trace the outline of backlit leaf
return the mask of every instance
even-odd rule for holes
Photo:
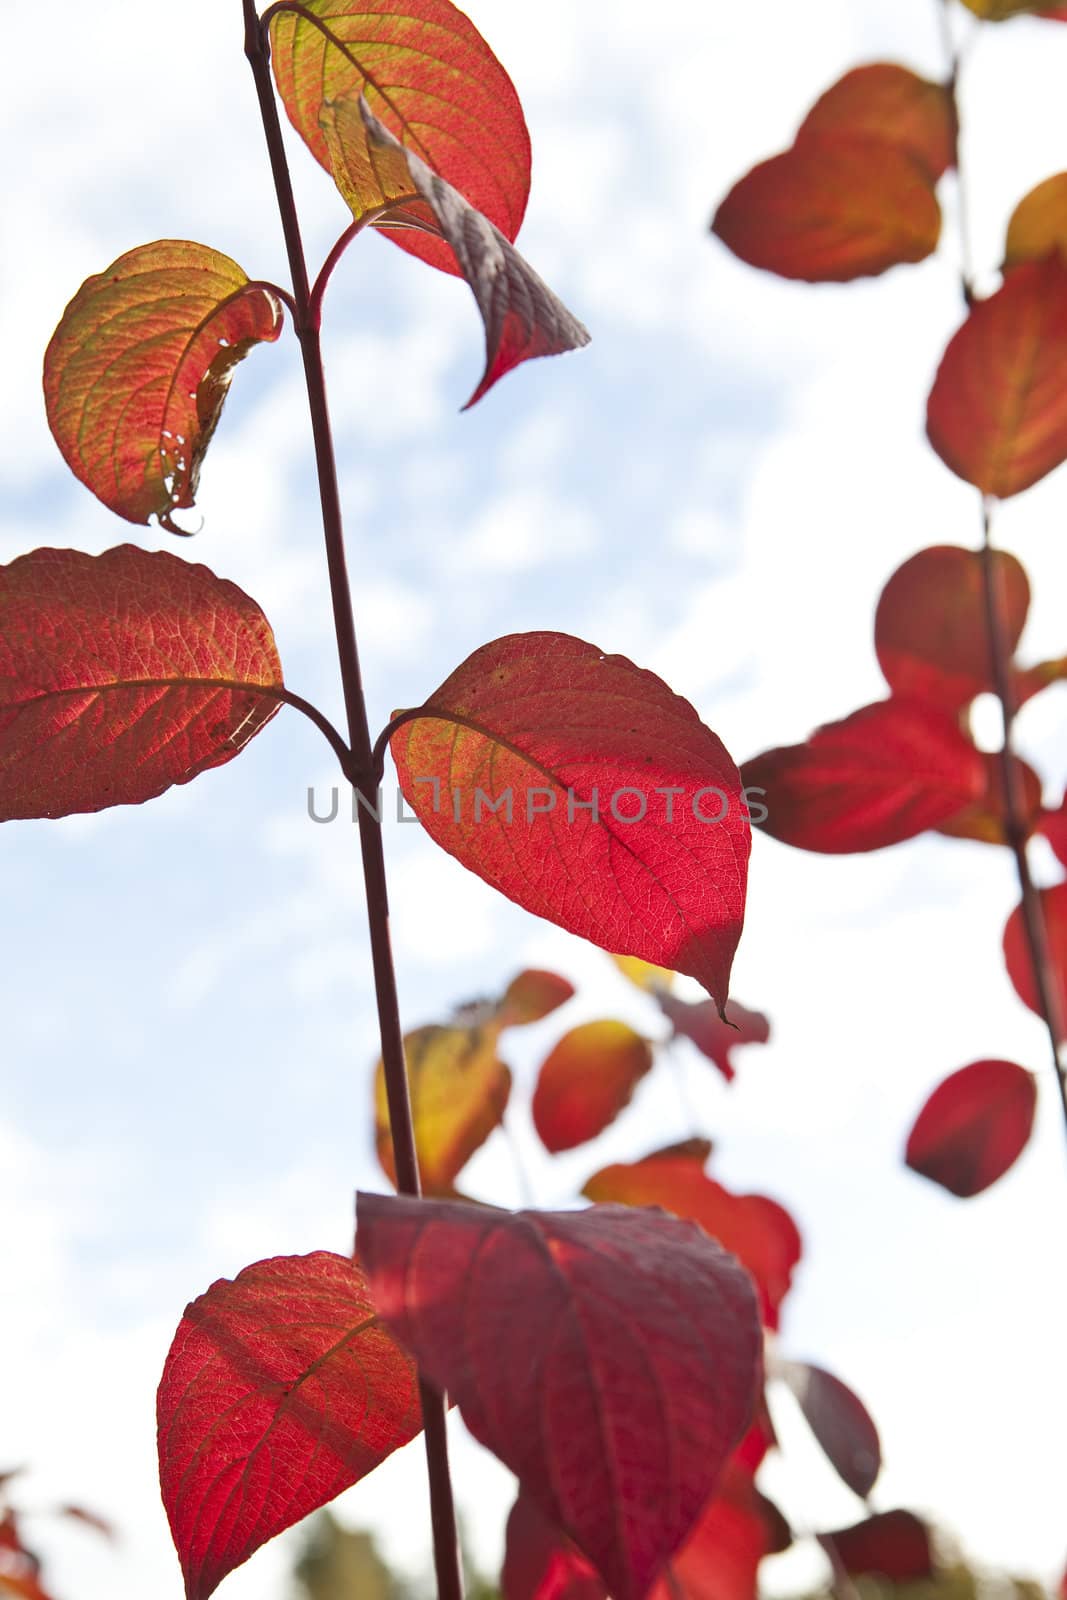
[[[702,1151],[682,1149],[660,1152],[635,1163],[610,1165],[597,1173],[584,1185],[583,1194],[590,1200],[636,1206],[659,1206],[678,1216],[695,1221],[748,1269],[759,1288],[764,1321],[771,1328],[777,1327],[777,1312],[790,1285],[792,1272],[801,1255],[801,1240],[794,1221],[778,1203],[761,1195],[736,1195],[706,1176]]]
[[[1032,1130],[1036,1104],[1036,1082],[1032,1074],[1013,1062],[996,1059],[977,1061],[951,1074],[939,1084],[922,1108],[908,1138],[905,1155],[906,1166],[963,1199],[981,1193],[1010,1169],[1026,1146]]]
[[[501,1000],[496,1020],[499,1028],[531,1024],[541,1020],[561,1006],[574,995],[574,987],[567,979],[554,973],[538,969],[526,969],[510,982]]]
[[[878,1575],[899,1583],[930,1577],[934,1570],[929,1532],[925,1524],[912,1513],[905,1510],[895,1510],[873,1516],[851,1527],[819,1536],[819,1543],[825,1547],[831,1546],[842,1569],[851,1577]]]
[[[696,1229],[660,1214],[613,1207],[562,1213],[504,1213],[447,1202],[359,1195],[357,1243],[379,1311],[434,1385],[453,1395],[471,1432],[509,1467],[546,1516],[569,1534],[595,1567],[616,1600],[640,1600],[693,1525],[751,1415],[760,1380],[761,1339],[756,1305],[746,1273]]]
[[[544,1146],[553,1153],[569,1149],[598,1136],[629,1102],[637,1084],[654,1063],[650,1044],[625,1023],[617,1021],[593,1021],[575,1027],[558,1041],[541,1065],[532,1102],[533,1123]]]
[[[675,974],[666,968],[628,956],[613,955],[612,959],[619,970],[633,985],[644,992],[654,994],[661,989],[670,989],[673,985]]]
[[[1041,12],[1041,0],[962,0],[963,4],[978,17],[984,20],[996,22],[1007,20],[1015,16],[1030,13]]]
[[[881,670],[895,695],[924,700],[954,713],[980,693],[995,689],[989,649],[982,553],[955,546],[943,545],[922,549],[902,564],[887,581],[878,602],[875,621],[875,645]],[[1029,609],[1030,587],[1025,569],[1009,552],[994,552],[1002,629],[1010,652],[1017,648]]]
[[[934,449],[953,472],[988,495],[1005,498],[1025,490],[1057,467],[1067,456],[1067,389],[1061,380],[1067,356],[1067,261],[1056,254],[1012,268],[999,291],[975,304],[945,351],[928,401],[927,434]]]
[[[743,765],[744,785],[763,789],[768,816],[759,826],[774,837],[801,848],[827,853],[845,853],[878,849],[907,839],[946,820],[985,796],[986,774],[984,760],[947,713],[920,701],[894,698],[865,707],[839,722],[819,727],[804,744],[770,750]]]
[[[607,1590],[591,1564],[527,1494],[521,1491],[508,1517],[505,1540],[505,1553],[500,1585],[503,1600],[608,1600]]]
[[[1015,208],[1008,225],[1005,252],[1004,268],[1009,269],[1026,260],[1040,259],[1054,251],[1067,258],[1067,173],[1059,173],[1048,178],[1029,191]]]
[[[509,635],[475,651],[392,737],[391,747],[404,797],[436,841],[478,875],[524,907],[608,950],[621,951],[693,976],[722,1004],[728,991],[729,973],[743,918],[750,831],[736,768],[724,747],[688,704],[651,673],[563,633]]]
[[[354,146],[357,128],[366,134],[367,163],[382,191],[390,196],[414,193],[427,207],[433,223],[447,241],[477,303],[485,328],[486,358],[484,373],[464,409],[478,402],[497,380],[525,360],[580,348],[589,342],[589,333],[538,276],[495,225],[410,150],[403,147],[369,111],[365,102],[327,102],[323,109],[323,126],[339,188],[358,216],[366,181],[361,168],[352,173],[344,154]]]
[[[1064,1021],[1067,1017],[1067,882],[1037,891],[1046,930],[1055,1000],[1058,1000],[1060,1039],[1065,1038]],[[1025,932],[1025,924],[1022,907],[1018,906],[1011,914],[1005,928],[1003,947],[1008,974],[1019,996],[1030,1009],[1041,1016],[1042,1011]]]
[[[938,826],[938,831],[950,836],[973,839],[987,843],[1000,844],[1009,843],[1007,828],[1008,810],[1006,802],[1002,759],[999,753],[982,753],[986,774],[986,789],[982,798]],[[1021,796],[1022,823],[1027,834],[1036,827],[1041,810],[1042,796],[1042,782],[1036,771],[1026,763],[1016,758],[1017,779],[1016,786]]]
[[[712,230],[742,261],[792,279],[841,282],[881,273],[894,265],[922,261],[937,247],[941,224],[940,210],[926,169],[908,152],[868,137],[824,137],[810,132],[788,151],[756,165],[726,196],[713,219]]]
[[[154,515],[168,531],[181,532],[172,522],[172,512],[193,506],[201,463],[221,413],[234,367],[256,343],[276,341],[282,329],[282,308],[271,291],[250,282],[242,269],[225,255],[193,242],[164,240],[131,250],[84,284],[67,307],[47,349],[44,365],[44,389],[49,426],[70,469],[109,508],[134,523],[148,523]]]
[[[278,13],[271,20],[272,61],[277,84],[289,117],[315,157],[363,211],[382,203],[368,158],[366,131],[357,115],[335,126],[339,141],[331,151],[322,124],[323,106],[330,102],[355,108],[362,94],[383,124],[495,225],[509,241],[515,239],[525,211],[530,181],[530,143],[521,106],[509,76],[469,19],[447,0],[305,0],[304,8],[319,24],[290,13]],[[388,233],[404,248],[448,272],[458,270],[451,248],[441,240],[419,230],[430,220],[423,204],[405,206]]]
[[[282,672],[269,625],[256,604],[234,585],[172,555],[126,545],[94,557],[77,551],[40,549],[0,568],[0,819],[55,817],[145,801],[233,758],[277,711]]]
[[[361,1267],[346,1258],[320,1251],[306,1256],[276,1258],[246,1267],[234,1280],[220,1280],[186,1309],[166,1361],[158,1395],[159,1456],[162,1493],[190,1600],[206,1600],[223,1578],[265,1542],[360,1479],[419,1431],[421,1424],[415,1367],[379,1322]]]
[[[452,1027],[429,1025],[405,1035],[404,1042],[417,1153],[423,1190],[429,1194],[450,1194],[456,1177],[470,1158],[502,1120],[511,1090],[511,1071],[496,1057],[497,1028]],[[395,1186],[396,1176],[390,1130],[384,1066],[379,1060],[375,1081],[376,1143],[379,1162]]]
[[[767,1018],[760,1013],[751,1011],[733,1000],[727,1002],[725,1022],[710,1002],[691,1003],[676,999],[668,994],[658,996],[661,1008],[673,1027],[674,1036],[686,1037],[716,1066],[729,1083],[736,1074],[730,1055],[734,1047],[755,1043],[767,1043],[770,1037],[770,1026]]]
[[[956,120],[953,96],[947,85],[928,80],[895,63],[872,63],[851,70],[827,90],[814,105],[798,132],[797,143],[813,135],[821,137],[870,138],[910,156],[921,165],[931,182],[936,182],[955,161]]]
[[[782,1377],[793,1393],[818,1443],[843,1482],[864,1500],[870,1493],[878,1477],[881,1465],[881,1444],[875,1424],[859,1397],[842,1381],[820,1367],[800,1362],[785,1362],[782,1367]]]

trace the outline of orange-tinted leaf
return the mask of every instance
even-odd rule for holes
[[[908,1167],[964,1199],[982,1192],[1010,1169],[1026,1146],[1032,1130],[1036,1106],[1036,1083],[1032,1074],[1013,1062],[994,1059],[977,1061],[951,1074],[939,1084],[922,1108],[907,1141],[905,1160]]]
[[[234,585],[168,553],[121,546],[95,557],[75,551],[40,549],[0,568],[0,819],[55,817],[145,801],[233,758],[277,711],[282,672],[269,625],[256,604]]]
[[[939,825],[985,795],[986,769],[982,757],[947,713],[922,702],[893,696],[816,730],[805,744],[770,750],[742,765],[744,786],[763,790],[768,816],[759,826],[774,837],[801,848],[827,853],[859,852],[885,847]]]
[[[765,1016],[730,1000],[725,1007],[725,1022],[719,1015],[714,1005],[708,1002],[691,1003],[678,1000],[665,993],[658,996],[661,1008],[672,1025],[674,1036],[685,1036],[711,1061],[715,1064],[728,1082],[736,1075],[730,1056],[733,1048],[752,1043],[768,1043],[770,1036],[770,1024]]]
[[[879,1575],[898,1583],[930,1577],[934,1571],[929,1532],[925,1524],[912,1513],[905,1510],[895,1510],[873,1516],[851,1527],[819,1536],[819,1543],[825,1547],[832,1546],[838,1563],[852,1577]]]
[[[1004,268],[1009,269],[1024,261],[1040,259],[1055,251],[1062,257],[1067,257],[1067,173],[1059,173],[1048,178],[1029,191],[1015,208],[1008,225],[1005,252]]]
[[[167,1358],[158,1394],[160,1480],[164,1502],[185,1578],[188,1600],[206,1600],[225,1576],[268,1540],[352,1485],[418,1432],[421,1425],[415,1367],[379,1322],[361,1267],[346,1258],[320,1251],[306,1256],[276,1258],[246,1267],[234,1280],[220,1280],[186,1309]]]
[[[875,645],[881,670],[895,695],[924,700],[954,713],[978,694],[995,688],[988,642],[982,553],[944,544],[921,550],[904,562],[887,581],[878,602],[875,621]],[[1024,567],[1008,552],[996,551],[994,557],[999,592],[1001,624],[1009,650],[1015,652],[1030,608],[1030,586]]]
[[[356,195],[361,211],[380,205],[384,196],[375,189],[365,131],[358,117],[345,120],[341,145],[331,152],[322,126],[323,108],[328,102],[356,106],[362,94],[385,126],[513,241],[526,208],[530,179],[530,144],[521,106],[507,73],[467,17],[445,0],[307,0],[302,8],[322,25],[290,13],[276,13],[271,22],[272,59],[277,83],[291,121],[321,165],[344,187],[333,161],[342,161],[348,185],[358,171],[363,181]],[[446,271],[457,271],[450,246],[420,231],[428,219],[425,207],[417,202],[400,213],[408,228],[391,227],[389,235],[406,249]]]
[[[1058,1024],[1061,1040],[1065,1037],[1064,1021],[1067,1017],[1067,883],[1060,883],[1037,892],[1045,924],[1054,988],[1054,1001],[1058,1002]],[[1008,974],[1019,996],[1028,1007],[1038,1015],[1042,1013],[1027,942],[1022,907],[1018,906],[1011,914],[1005,928],[1003,947]]]
[[[475,298],[485,328],[486,360],[483,374],[464,410],[477,402],[504,375],[525,360],[574,350],[588,344],[590,335],[520,255],[498,228],[460,193],[428,167],[414,151],[403,147],[361,101],[326,102],[321,120],[339,188],[358,217],[367,183],[362,166],[353,170],[344,157],[355,147],[386,197],[415,194],[427,209],[433,230],[444,236]]]
[[[662,989],[669,990],[673,985],[675,974],[666,968],[629,956],[613,955],[612,960],[624,977],[636,987],[644,992],[653,994]]]
[[[1067,389],[1061,380],[1067,356],[1067,262],[1057,254],[1013,268],[996,294],[976,303],[945,351],[928,401],[927,434],[934,449],[955,473],[987,494],[1003,499],[1023,491],[1055,469],[1067,456]]]
[[[574,996],[574,987],[567,979],[552,972],[536,969],[526,969],[512,980],[504,994],[496,1017],[497,1027],[502,1028],[529,1024],[542,1020]]]
[[[749,264],[796,280],[841,282],[880,273],[897,264],[922,261],[937,247],[941,223],[940,209],[926,171],[913,156],[894,146],[866,137],[823,137],[810,132],[788,151],[759,164],[738,182],[718,207],[711,229],[736,255]]]
[[[191,242],[166,240],[133,249],[84,283],[64,313],[44,356],[44,387],[48,422],[70,470],[108,507],[131,522],[148,523],[154,514],[162,526],[175,533],[172,512],[193,506],[201,463],[219,418],[234,367],[256,343],[276,341],[282,329],[282,307],[267,289],[251,283],[238,265],[223,254]]]
[[[357,1242],[381,1316],[415,1356],[428,1381],[455,1397],[469,1430],[516,1474],[522,1487],[593,1563],[615,1600],[640,1600],[694,1523],[750,1417],[760,1381],[761,1337],[755,1299],[746,1273],[697,1229],[660,1214],[612,1206],[578,1212],[510,1214],[448,1202],[360,1194],[357,1203]]]
[[[783,1378],[793,1393],[818,1443],[843,1482],[861,1498],[866,1499],[876,1482],[881,1466],[881,1444],[875,1424],[859,1397],[842,1381],[820,1367],[800,1362],[785,1362],[781,1370]]]
[[[545,1148],[554,1153],[572,1148],[599,1135],[630,1101],[637,1084],[653,1065],[653,1052],[648,1042],[622,1021],[594,1021],[577,1026],[560,1039],[542,1063],[532,1101],[533,1122]]]
[[[500,1584],[503,1600],[608,1600],[607,1591],[591,1565],[576,1547],[542,1511],[530,1495],[520,1492],[507,1521],[505,1552]]]
[[[478,875],[524,907],[608,950],[619,950],[696,977],[722,1003],[743,917],[750,835],[737,771],[726,749],[690,706],[653,674],[563,633],[511,634],[474,652],[390,739],[403,795],[434,839]]]
[[[15,1512],[9,1508],[0,1512],[0,1596],[8,1595],[18,1597],[18,1600],[53,1600],[40,1583],[40,1560],[23,1544]],[[21,1469],[3,1474],[2,1482],[16,1475]]]
[[[591,1200],[637,1206],[657,1206],[694,1221],[742,1262],[754,1279],[760,1292],[764,1322],[776,1328],[778,1310],[790,1284],[792,1272],[801,1255],[801,1240],[794,1221],[779,1204],[761,1195],[736,1195],[704,1174],[702,1153],[683,1150],[661,1152],[632,1164],[613,1164],[601,1170],[586,1183],[582,1193]]]
[[[1008,843],[1007,823],[1008,811],[1005,796],[1003,765],[1000,753],[986,753],[982,756],[986,773],[986,790],[983,798],[938,826],[938,831],[947,835],[996,844]],[[1028,834],[1036,827],[1041,812],[1042,796],[1042,782],[1036,771],[1026,763],[1016,758],[1016,765],[1021,783],[1023,821]]]
[[[895,63],[872,63],[851,70],[827,90],[814,105],[798,132],[797,143],[810,136],[870,139],[891,146],[917,161],[933,183],[955,162],[956,120],[953,96],[948,86],[928,80]]]
[[[1006,20],[1018,15],[1041,12],[1040,0],[962,0],[963,4],[978,17],[984,20],[995,22]]]
[[[407,1034],[404,1040],[417,1152],[423,1189],[428,1194],[451,1194],[455,1179],[470,1158],[502,1120],[510,1094],[512,1073],[496,1056],[497,1028],[466,1028],[429,1025]],[[396,1183],[384,1067],[379,1060],[375,1082],[376,1140],[378,1159],[392,1182]]]

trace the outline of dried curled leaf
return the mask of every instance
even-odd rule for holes
[[[267,288],[251,283],[240,267],[225,255],[193,242],[165,240],[136,248],[84,283],[66,309],[46,351],[44,386],[48,423],[70,470],[112,511],[134,523],[148,523],[154,515],[168,531],[179,533],[171,514],[194,505],[201,462],[219,419],[234,367],[255,344],[277,340],[283,321],[280,302]]]

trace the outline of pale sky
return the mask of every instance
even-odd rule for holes
[[[925,392],[960,310],[950,223],[948,255],[869,283],[813,290],[742,268],[706,233],[713,206],[749,165],[783,147],[819,92],[853,64],[885,58],[940,72],[935,0],[753,0],[747,5],[548,0],[532,9],[475,1],[467,8],[517,82],[532,133],[535,181],[520,248],[593,332],[589,350],[521,368],[468,415],[458,415],[481,365],[481,329],[468,291],[373,238],[351,253],[331,287],[327,354],[373,723],[422,699],[480,642],[524,628],[567,630],[663,674],[742,760],[882,694],[871,638],[873,606],[890,571],[923,544],[977,540],[977,497],[940,466],[921,436]],[[83,1531],[33,1523],[58,1600],[178,1600],[182,1585],[156,1489],[153,1390],[182,1307],[215,1280],[269,1254],[350,1248],[354,1188],[380,1186],[370,1126],[374,1030],[354,832],[308,822],[305,791],[337,781],[318,735],[287,711],[236,762],[142,808],[0,829],[5,1040],[0,1156],[9,1311],[0,1330],[4,1465],[27,1462],[26,1502],[81,1501],[116,1521],[123,1541],[113,1553]],[[730,1088],[697,1057],[684,1057],[688,1094],[716,1145],[715,1175],[788,1204],[805,1234],[806,1256],[783,1321],[782,1351],[831,1368],[862,1393],[882,1430],[886,1467],[874,1500],[926,1512],[978,1560],[1052,1582],[1067,1555],[1063,1516],[1064,1149],[1040,1026],[1015,999],[1000,962],[1000,930],[1017,897],[1006,852],[932,836],[866,858],[816,858],[758,837],[734,995],[772,1017],[772,1045],[744,1053]],[[62,308],[84,278],[142,241],[191,237],[230,253],[256,278],[285,274],[236,0],[142,3],[56,1],[46,15],[18,6],[5,21],[3,339],[0,560],[39,545],[177,547],[166,535],[118,522],[66,473],[42,417],[40,357]],[[654,1031],[657,1015],[598,952],[505,904],[413,828],[390,828],[387,843],[404,1023],[413,1028],[534,963],[558,968],[580,986],[568,1010],[507,1044],[518,1085],[513,1123],[540,1205],[567,1204],[590,1172],[693,1131],[662,1068],[603,1140],[554,1163],[534,1143],[525,1106],[539,1059],[565,1025],[614,1014]],[[339,713],[309,441],[294,343],[287,338],[241,367],[201,478],[202,534],[176,550],[245,587],[273,620],[289,686]],[[1067,166],[1067,27],[1020,20],[982,38],[967,75],[964,104],[975,257],[990,284],[1010,208],[1032,183]],[[1042,1075],[1038,1133],[1015,1172],[980,1199],[962,1205],[902,1169],[900,1149],[916,1110],[941,1077],[978,1056],[1009,1056]],[[1028,566],[1036,594],[1024,654],[1062,655],[1067,474],[1059,473],[1003,510],[997,534]],[[418,1444],[345,1496],[344,1517],[378,1530],[390,1557],[416,1572],[428,1561]],[[816,1460],[783,1406],[784,1451],[766,1481],[798,1529],[856,1520],[860,1507]],[[457,1491],[479,1558],[494,1565],[512,1485],[479,1449],[458,1442]],[[1027,708],[1019,733],[1058,802],[1067,772],[1065,692],[1058,688]],[[346,221],[343,202],[293,142],[310,255],[320,259]],[[282,1600],[291,1544],[279,1541],[224,1585],[231,1600]],[[471,1191],[520,1204],[507,1146],[497,1135],[468,1171]],[[766,1567],[768,1587],[784,1592],[822,1570],[809,1545]]]

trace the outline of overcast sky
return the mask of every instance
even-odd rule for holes
[[[636,0],[508,6],[477,0],[467,8],[517,82],[534,142],[535,183],[520,247],[593,332],[588,351],[527,366],[460,417],[481,363],[481,329],[468,291],[373,237],[350,254],[331,287],[327,351],[373,724],[421,700],[480,642],[518,629],[560,628],[662,673],[742,759],[882,694],[870,636],[874,603],[889,572],[924,543],[977,541],[977,497],[943,468],[922,440],[924,394],[960,311],[954,254],[843,289],[790,285],[741,267],[706,233],[713,205],[751,163],[785,146],[815,96],[852,64],[882,58],[940,72],[935,0],[754,0],[742,6],[682,0],[653,14]],[[369,1122],[375,1041],[354,830],[309,822],[305,794],[337,781],[319,735],[287,711],[236,762],[142,808],[0,829],[5,1040],[0,1155],[5,1242],[0,1464],[27,1462],[26,1501],[81,1500],[117,1522],[119,1550],[35,1522],[59,1600],[178,1600],[181,1583],[155,1486],[154,1389],[183,1304],[218,1278],[272,1253],[350,1248],[353,1190],[380,1186]],[[887,1466],[875,1501],[929,1513],[977,1559],[1051,1581],[1064,1562],[1064,1152],[1039,1024],[1013,999],[998,949],[1015,891],[1006,852],[932,836],[867,858],[821,859],[757,838],[734,996],[772,1016],[774,1043],[746,1053],[728,1089],[699,1058],[683,1058],[688,1096],[716,1147],[717,1176],[787,1203],[805,1233],[806,1257],[783,1322],[782,1350],[827,1365],[861,1390],[882,1428]],[[142,2],[56,0],[46,15],[21,5],[5,20],[3,338],[0,560],[40,545],[176,547],[164,534],[119,523],[67,474],[44,424],[39,363],[56,318],[81,281],[136,243],[192,237],[232,254],[254,278],[285,274],[236,0]],[[580,986],[569,1010],[507,1043],[518,1084],[513,1124],[540,1204],[566,1203],[592,1170],[694,1131],[659,1073],[601,1143],[553,1164],[532,1142],[525,1102],[540,1057],[564,1026],[605,1014],[662,1026],[601,954],[502,902],[413,829],[392,827],[386,840],[405,1026],[431,1021],[532,963],[557,967]],[[294,343],[285,339],[241,368],[201,479],[202,534],[178,551],[245,587],[273,620],[289,686],[340,714],[306,420]],[[968,72],[964,103],[975,256],[991,284],[1008,213],[1030,184],[1067,166],[1067,28],[1021,19],[982,38]],[[964,1206],[903,1170],[899,1153],[916,1108],[946,1073],[980,1056],[1013,1057],[1043,1075],[1038,1135],[1014,1173]],[[997,533],[1027,564],[1036,589],[1026,655],[1062,654],[1067,478],[1059,473],[1003,510]],[[428,1561],[417,1445],[345,1497],[345,1517],[379,1528],[390,1557],[416,1572]],[[782,1413],[786,1449],[767,1478],[798,1529],[860,1514]],[[458,1493],[479,1557],[495,1563],[511,1484],[472,1445],[457,1445]],[[1065,695],[1055,689],[1026,709],[1019,731],[1059,800],[1067,770]],[[311,258],[327,250],[347,215],[329,180],[293,145]],[[281,1600],[291,1548],[282,1540],[226,1583],[232,1599]],[[494,1139],[470,1168],[471,1191],[519,1204],[508,1148]],[[767,1566],[776,1590],[821,1570],[809,1549]]]

